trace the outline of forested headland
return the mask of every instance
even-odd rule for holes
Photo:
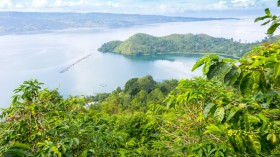
[[[268,41],[276,41],[279,37],[273,37],[265,38],[262,42],[248,43],[243,43],[229,39],[213,37],[205,34],[174,34],[166,36],[161,37],[157,37],[143,33],[139,33],[132,36],[128,39],[124,41],[111,41],[102,45],[99,49],[100,52],[110,52],[127,55],[146,55],[167,54],[180,53],[178,54],[197,53],[203,53],[205,54],[210,53],[214,53],[224,55],[228,55],[237,57],[241,57],[245,52],[247,52],[254,46],[260,45],[262,43]]]

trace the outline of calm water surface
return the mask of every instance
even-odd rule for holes
[[[10,104],[13,89],[17,88],[24,80],[35,79],[45,83],[45,87],[53,89],[58,88],[63,95],[90,95],[102,92],[110,92],[119,86],[122,88],[127,80],[134,77],[141,77],[147,75],[152,75],[156,81],[161,81],[167,79],[178,79],[189,78],[202,75],[200,71],[192,72],[190,70],[197,59],[202,56],[198,55],[163,55],[156,57],[149,57],[145,56],[137,58],[107,53],[103,54],[96,50],[105,42],[112,40],[123,40],[136,33],[146,33],[158,36],[162,36],[176,33],[180,34],[191,33],[205,33],[217,37],[233,38],[235,40],[240,40],[244,42],[251,42],[263,39],[266,28],[253,23],[253,19],[246,19],[244,20],[220,21],[194,22],[184,23],[172,23],[134,27],[126,29],[105,29],[95,30],[87,29],[62,31],[44,34],[18,35],[12,35],[0,36],[0,107],[6,107]],[[64,73],[59,72],[89,54],[91,54],[91,56],[77,64]]]

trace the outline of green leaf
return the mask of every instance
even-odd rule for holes
[[[240,109],[235,107],[236,108],[232,108],[230,111],[229,115],[227,117],[226,121],[230,121]]]
[[[225,110],[224,107],[218,107],[215,112],[214,115],[214,116],[217,120],[221,122],[224,118],[225,114]]]
[[[244,144],[242,137],[237,135],[236,137],[235,135],[235,140],[237,147],[239,150],[240,151],[244,152],[246,147]]]
[[[277,142],[277,138],[275,134],[272,134],[272,138],[271,139],[272,143],[276,143]]]
[[[222,132],[219,127],[213,124],[209,124],[211,125],[206,126],[206,131],[203,133],[206,134],[215,132],[220,133]]]
[[[254,150],[256,154],[260,154],[261,152],[261,144],[257,137],[254,135],[248,135],[250,143],[251,143],[250,148],[251,146],[252,150]]]
[[[217,76],[219,68],[219,63],[217,64],[212,64],[209,69],[209,73],[208,71],[207,76],[208,79],[212,79],[216,76]]]
[[[221,64],[221,66],[219,67],[219,71],[217,77],[217,79],[222,80],[224,80],[225,75],[228,74],[232,67],[232,64],[225,63]]]
[[[253,83],[253,79],[250,72],[249,74],[245,75],[242,79],[240,83],[240,88],[239,86],[242,95],[246,97],[250,95],[251,95],[254,82]]]
[[[78,146],[80,142],[78,138],[73,138],[73,142],[75,146]]]
[[[276,24],[271,25],[269,29],[267,30],[267,34],[273,34],[279,26],[280,24],[278,23],[274,23]]]
[[[280,76],[280,63],[276,63],[275,65],[274,72],[274,77],[275,79]]]
[[[199,59],[195,64],[192,69],[192,71],[196,70],[199,67],[204,64],[203,70],[203,74],[206,75],[208,72],[211,65],[219,60],[219,56],[215,54],[209,54],[211,55],[207,55]]]
[[[233,85],[237,80],[240,75],[241,71],[241,70],[237,68],[233,68],[225,75],[224,80],[224,82],[228,85]]]
[[[276,143],[277,142],[277,138],[275,134],[273,133],[269,134],[268,134],[266,138],[267,140],[273,142],[271,143]]]
[[[269,20],[261,24],[263,26],[271,22],[271,20]]]
[[[250,123],[260,123],[260,118],[258,118],[258,117],[251,114],[246,114],[246,116],[248,120],[246,120]]]
[[[265,9],[265,13],[267,16],[271,16],[271,14],[269,8],[267,8]]]
[[[219,60],[219,56],[216,54],[212,54],[208,55],[209,57],[209,59],[210,57],[212,61],[218,61]]]
[[[212,63],[211,59],[207,59],[205,62],[203,69],[203,74],[206,75],[207,75],[207,74],[209,71],[209,69]]]
[[[280,0],[278,0],[277,5],[279,8],[280,6]]]
[[[269,16],[262,16],[264,17],[260,17],[256,18],[254,22],[257,22],[263,20],[267,18],[269,18]]]
[[[208,103],[210,104],[207,104],[203,111],[203,114],[206,119],[208,115],[208,114],[210,111],[216,104],[212,103]]]
[[[195,70],[204,64],[206,62],[204,61],[210,58],[208,56],[204,56],[198,60],[194,65],[192,69],[193,72]]]

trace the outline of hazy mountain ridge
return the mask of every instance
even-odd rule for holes
[[[255,46],[260,44],[259,42],[253,43],[242,43],[235,41],[232,39],[218,38],[214,37],[204,34],[174,34],[166,36],[161,37],[157,37],[141,33],[139,33],[132,36],[128,39],[124,41],[113,41],[103,44],[99,49],[99,51],[104,52],[110,52],[128,55],[149,55],[154,54],[185,53],[218,53],[228,55],[240,56],[251,49],[252,46]]]
[[[217,20],[222,20],[237,19],[235,18],[206,18],[184,17],[176,17],[153,15],[124,14],[100,13],[80,13],[58,12],[47,13],[41,12],[0,12],[0,35],[9,34],[21,34],[48,31],[68,29],[79,28],[116,28],[129,27],[138,25],[153,24],[157,23],[178,22],[204,21]]]

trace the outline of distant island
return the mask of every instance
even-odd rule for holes
[[[244,53],[249,51],[253,46],[260,45],[262,42],[250,43],[242,43],[235,41],[232,39],[219,38],[210,36],[205,34],[174,34],[166,36],[161,37],[157,37],[147,34],[139,33],[132,36],[128,39],[124,41],[111,41],[102,45],[98,50],[101,52],[109,52],[127,55],[144,55],[165,54],[180,53],[184,54],[189,53],[216,53],[225,55],[236,56],[242,56]]]
[[[140,25],[152,24],[174,22],[189,22],[200,21],[223,20],[239,20],[236,18],[207,18],[185,17],[164,16],[156,15],[150,15],[128,14],[123,14],[101,13],[82,13],[60,12],[0,12],[0,35],[15,34],[21,34],[38,33],[71,29],[93,29],[116,28],[125,28]]]

